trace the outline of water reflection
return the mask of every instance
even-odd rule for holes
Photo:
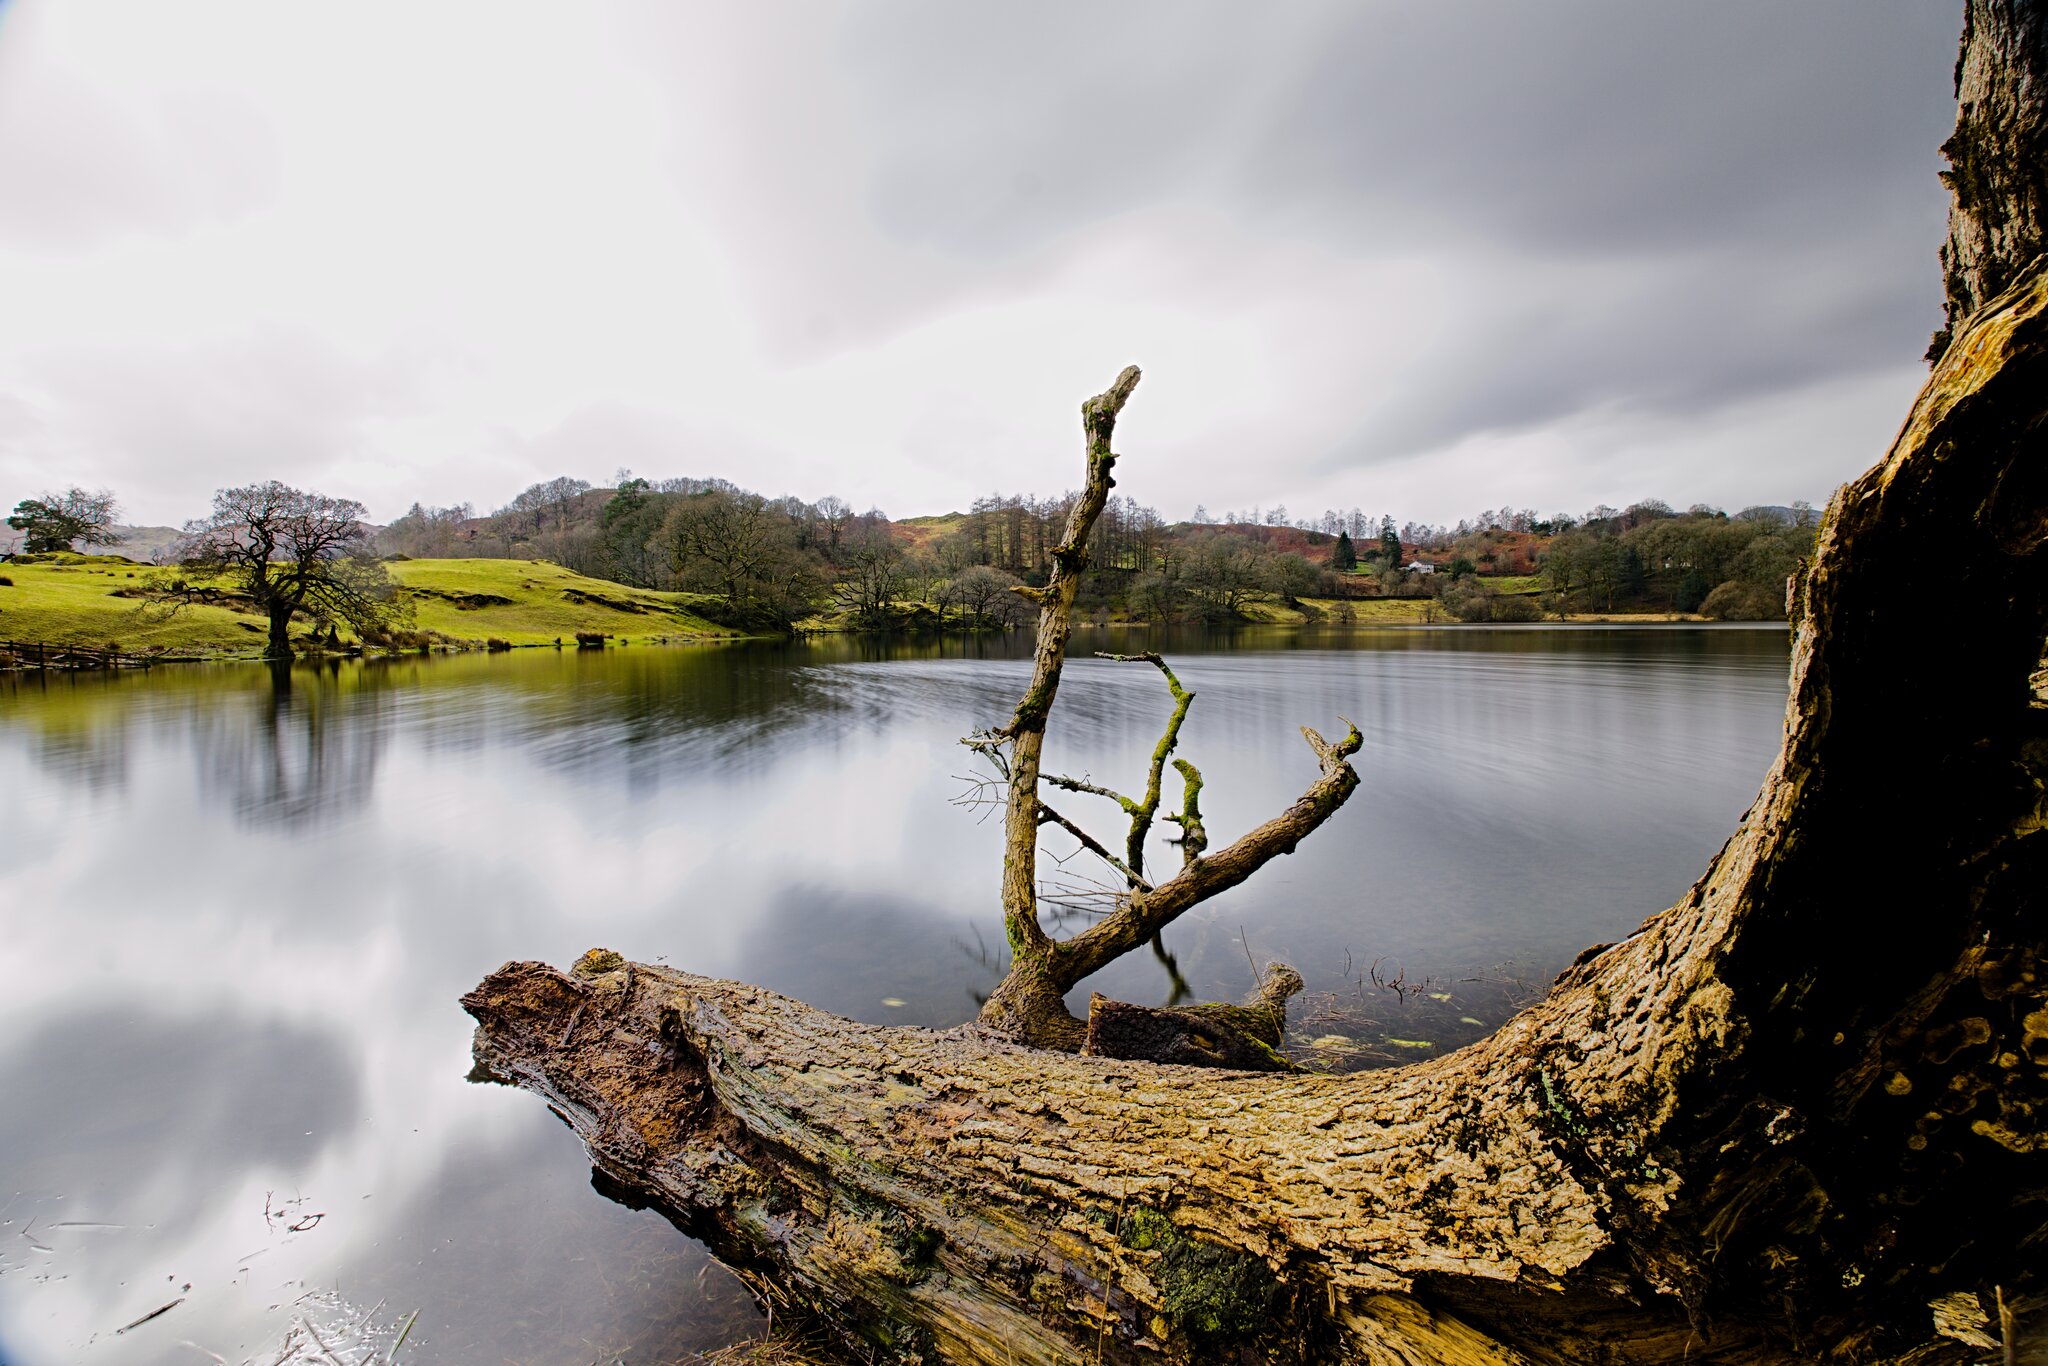
[[[977,920],[920,904],[904,891],[860,891],[824,884],[787,887],[754,922],[740,945],[749,981],[798,997],[835,1013],[891,1023],[947,1027],[973,1015],[1000,979],[1008,961],[999,922],[986,928]],[[826,946],[875,944],[918,945],[916,953],[887,957],[864,953],[820,952]],[[829,958],[834,970],[826,977],[820,973],[823,958]]]
[[[190,713],[195,746],[207,759],[203,772],[206,797],[231,809],[242,822],[253,827],[303,828],[333,819],[368,802],[388,730],[385,720],[393,698],[385,669],[349,668],[344,676],[341,660],[324,668],[296,669],[282,663],[267,668],[268,690],[248,697],[246,708],[201,708]]]
[[[593,1197],[573,1137],[527,1096],[466,1084],[468,1025],[454,999],[508,957],[567,961],[592,944],[765,984],[865,1020],[943,1025],[968,1018],[1001,971],[1000,828],[950,804],[970,760],[957,737],[1006,716],[1029,670],[1028,641],[976,639],[889,645],[857,641],[411,659],[273,674],[255,667],[161,669],[145,675],[0,679],[0,974],[0,1175],[0,1362],[157,1362],[183,1339],[231,1360],[275,1360],[296,1299],[318,1289],[355,1313],[421,1310],[403,1357],[416,1363],[517,1357],[662,1359],[752,1330],[748,1299],[665,1222]],[[1684,891],[1750,798],[1777,742],[1785,691],[1782,631],[1459,630],[1382,632],[1080,633],[1075,651],[1162,646],[1197,697],[1184,736],[1219,844],[1291,801],[1316,771],[1295,727],[1353,717],[1367,736],[1357,797],[1297,853],[1172,927],[1160,946],[1198,997],[1236,997],[1267,958],[1287,958],[1323,996],[1359,994],[1365,965],[1396,962],[1415,981],[1489,973],[1506,958],[1539,983],[1586,943],[1615,937]],[[1127,788],[1140,780],[1169,703],[1153,672],[1078,657],[1048,738],[1047,765]],[[1161,959],[1137,953],[1079,988],[1158,1002],[1176,989]],[[264,1216],[282,1201],[323,1218],[293,1234]],[[189,1285],[177,1308],[123,1336],[119,1327]],[[1114,835],[1116,809],[1100,802],[1068,812]],[[1514,1000],[1505,986],[1472,1017],[1488,1027]]]

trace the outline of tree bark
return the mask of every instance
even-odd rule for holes
[[[1340,807],[1359,783],[1348,761],[1363,741],[1354,725],[1334,744],[1305,726],[1301,732],[1319,761],[1320,773],[1303,798],[1212,856],[1198,810],[1202,775],[1184,759],[1173,762],[1183,781],[1183,811],[1167,818],[1181,825],[1183,864],[1178,873],[1155,886],[1144,876],[1143,846],[1158,811],[1162,778],[1192,697],[1157,653],[1106,658],[1153,664],[1163,676],[1176,705],[1151,759],[1144,796],[1133,799],[1090,782],[1040,773],[1044,732],[1064,666],[1072,612],[1092,532],[1112,489],[1114,423],[1141,376],[1136,366],[1125,368],[1108,391],[1082,404],[1088,474],[1043,589],[1017,589],[1040,604],[1033,677],[1009,724],[966,740],[994,766],[1005,790],[1006,820],[1001,904],[1012,963],[983,1006],[981,1024],[1016,1041],[1069,1052],[1083,1049],[1089,1028],[1066,1009],[1063,996],[1074,986],[1118,957],[1156,939],[1163,928],[1193,906],[1246,880],[1264,864],[1291,851]],[[1037,830],[1043,824],[1059,824],[1125,879],[1128,888],[1102,920],[1066,940],[1054,940],[1038,921]],[[1041,780],[1061,789],[1113,799],[1129,820],[1122,859],[1040,797]]]
[[[1948,322],[1935,336],[1928,359],[1938,358],[1958,324],[2014,282],[2030,260],[2048,248],[2048,15],[2035,0],[1966,0],[1964,32],[1954,74],[1959,120],[1942,149],[1951,165],[1942,177],[1952,194],[1948,239],[1941,250]]]
[[[294,609],[291,602],[273,594],[267,601],[266,610],[268,625],[267,641],[264,658],[268,660],[291,660],[292,654],[288,631],[289,625]]]
[[[2044,1359],[2048,1295],[2048,544],[2048,268],[2008,261],[2014,284],[1959,325],[1886,458],[1831,505],[1812,567],[1792,583],[1793,665],[1783,745],[1756,801],[1690,893],[1621,943],[1588,951],[1542,1000],[1478,1044],[1414,1067],[1342,1077],[1221,1072],[1024,1049],[981,1026],[938,1032],[853,1024],[756,988],[645,966],[587,961],[575,976],[535,963],[509,963],[466,998],[484,1071],[541,1093],[582,1136],[609,1191],[657,1206],[743,1271],[779,1311],[831,1330],[858,1360],[983,1362],[1341,1361],[1374,1363],[1955,1362]],[[2035,6],[1975,0],[1971,43],[2038,31]],[[2034,24],[1987,28],[1993,10]]]
[[[1086,565],[1088,537],[1114,486],[1112,441],[1116,419],[1142,376],[1136,366],[1126,367],[1108,390],[1083,404],[1082,415],[1087,447],[1087,477],[1059,545],[1051,552],[1052,567],[1044,589],[1020,589],[1041,607],[1032,678],[1009,723],[990,739],[1007,744],[1005,842],[1001,897],[1006,934],[1012,957],[1011,967],[983,1007],[982,1020],[1019,1038],[1074,1052],[1081,1047],[1086,1028],[1066,1010],[1062,997],[1070,984],[1058,970],[1059,945],[1045,932],[1037,916],[1037,831],[1042,819],[1038,788],[1045,727],[1057,693],[1068,642],[1072,609]]]

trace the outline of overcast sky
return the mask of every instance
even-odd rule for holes
[[[1079,480],[1078,404],[1130,362],[1146,370],[1119,432],[1122,490],[1172,516],[1282,502],[1297,516],[1336,506],[1444,522],[1491,507],[1818,501],[1880,456],[1925,371],[1919,357],[1939,318],[1940,144],[1949,129],[1960,0],[1283,3],[587,3],[439,0],[0,0],[0,501],[74,483],[114,488],[132,521],[173,524],[203,512],[214,488],[272,477],[363,501],[380,522],[418,501],[496,507],[539,478],[690,474],[916,516],[999,490],[1056,493]]]

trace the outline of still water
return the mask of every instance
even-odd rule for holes
[[[893,645],[827,643],[467,656],[292,670],[196,666],[114,676],[0,679],[0,1364],[281,1361],[399,1346],[399,1362],[655,1363],[758,1333],[759,1320],[735,1280],[661,1220],[594,1195],[577,1142],[533,1097],[466,1081],[470,1027],[455,998],[507,958],[568,962],[589,946],[763,984],[865,1021],[959,1023],[1000,974],[1000,822],[957,803],[973,765],[958,736],[1006,718],[1029,669],[1022,639]],[[1780,736],[1788,646],[1780,629],[1463,628],[1369,632],[1076,636],[1075,653],[1165,646],[1195,699],[1180,751],[1204,770],[1206,821],[1216,846],[1286,805],[1316,774],[1296,727],[1362,727],[1361,791],[1295,854],[1176,924],[1164,944],[1198,997],[1235,998],[1272,957],[1299,967],[1320,1010],[1369,1045],[1390,979],[1441,1017],[1396,1022],[1409,1047],[1451,1046],[1486,1029],[1587,944],[1618,937],[1683,893],[1754,794]],[[1069,667],[1048,745],[1048,769],[1133,788],[1170,707],[1153,669],[1080,657]],[[1170,975],[1141,953],[1082,987],[1142,1002],[1166,1000]],[[1113,837],[1108,803],[1073,796],[1065,811]],[[1086,856],[1045,870],[1087,901]]]

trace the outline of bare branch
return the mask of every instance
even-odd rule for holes
[[[1054,979],[1067,987],[1142,944],[1189,908],[1245,881],[1264,864],[1291,851],[1340,807],[1360,781],[1348,760],[1362,745],[1362,734],[1347,722],[1347,735],[1333,744],[1304,727],[1304,734],[1319,758],[1320,776],[1286,811],[1253,829],[1213,856],[1188,855],[1181,871],[1149,892],[1136,893],[1114,915],[1058,946]],[[1198,813],[1192,817],[1195,830],[1202,830]],[[1188,817],[1185,809],[1181,823],[1185,838]],[[1198,774],[1192,788],[1199,792]],[[1185,781],[1191,765],[1182,770]]]
[[[1133,868],[1143,871],[1143,849],[1159,804],[1164,766],[1177,745],[1179,733],[1195,694],[1184,689],[1171,669],[1159,653],[1150,651],[1134,655],[1099,652],[1096,657],[1119,662],[1151,663],[1161,672],[1175,705],[1164,731],[1151,756],[1144,799],[1136,802],[1123,801],[1124,810],[1132,817],[1128,834],[1126,858]]]
[[[1056,824],[1076,838],[1082,846],[1123,875],[1133,889],[1150,890],[1151,886],[1141,875],[1113,854],[1084,829],[1042,801],[1039,806],[1040,823]]]
[[[1086,564],[1088,537],[1110,494],[1115,457],[1111,444],[1116,417],[1141,378],[1134,365],[1123,370],[1109,389],[1084,403],[1082,411],[1089,471],[1082,494],[1076,501],[1061,543],[1052,552],[1052,569],[1041,595],[1033,676],[1009,723],[995,734],[1010,742],[1003,897],[1006,932],[1016,964],[1045,959],[1053,944],[1038,921],[1035,890],[1040,764],[1046,720],[1055,697],[1064,661],[1073,605]],[[991,997],[990,1009],[1002,1015],[1009,1004]]]
[[[1203,778],[1196,766],[1186,759],[1176,759],[1173,764],[1183,779],[1184,789],[1182,812],[1165,817],[1181,828],[1182,835],[1174,842],[1183,849],[1183,867],[1191,865],[1206,851],[1208,840],[1199,809],[1199,798],[1203,785]]]
[[[1138,804],[1119,793],[1084,779],[1077,779],[1063,775],[1045,775],[1043,780],[1052,786],[1071,792],[1100,796],[1114,801],[1128,813],[1136,813]]]

